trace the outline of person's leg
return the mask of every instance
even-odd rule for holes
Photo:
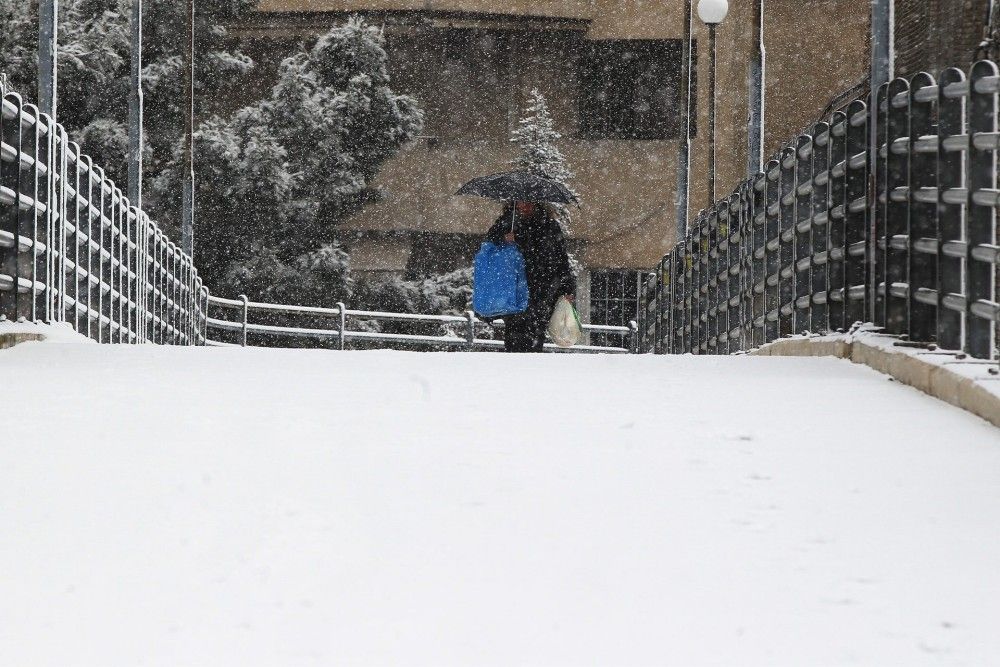
[[[532,311],[532,325],[533,347],[533,352],[544,352],[544,345],[546,341],[548,325],[552,316],[557,298],[557,284],[553,283],[544,293],[539,295],[535,302],[538,306]]]
[[[525,314],[514,316],[509,316],[505,318],[505,329],[504,333],[505,351],[518,353],[531,351],[532,347],[532,333],[531,320]]]

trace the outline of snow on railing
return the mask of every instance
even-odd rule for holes
[[[462,315],[434,315],[354,310],[341,303],[332,308],[328,308],[252,302],[245,296],[235,299],[208,296],[207,306],[230,312],[239,311],[238,319],[207,318],[207,328],[231,334],[234,342],[211,339],[207,340],[207,345],[236,346],[247,346],[250,334],[271,337],[309,338],[332,341],[338,349],[344,349],[349,341],[406,347],[416,346],[473,350],[495,350],[503,348],[503,341],[479,337],[477,332],[488,326],[503,326],[503,320],[496,320],[490,324],[478,319],[471,310]],[[461,330],[463,335],[427,335],[351,330],[348,325],[350,319],[369,321],[380,321],[452,325]],[[619,353],[628,353],[636,350],[637,326],[633,321],[628,327],[584,324],[583,328],[586,333],[605,333],[621,335],[624,345],[620,347],[608,347],[581,345],[563,349],[550,343],[545,347],[553,351]],[[328,319],[332,321],[332,327],[306,327],[284,326],[251,322],[251,313],[272,314]]]
[[[1000,317],[996,274],[1000,263],[996,209],[1000,202],[997,168],[1000,73],[995,62],[975,63],[968,77],[956,67],[943,72],[938,82],[927,72],[881,86],[869,101],[858,99],[785,146],[759,173],[695,219],[685,240],[673,248],[643,284],[640,313],[640,350],[661,353],[727,354],[750,349],[792,334],[844,331],[857,322],[872,322],[889,333],[983,359],[996,359],[996,324]]]
[[[70,322],[75,330],[100,342],[199,345],[205,342],[208,294],[189,256],[182,252],[144,212],[134,207],[111,179],[70,141],[64,127],[13,92],[3,94],[0,116],[0,319],[52,323]]]

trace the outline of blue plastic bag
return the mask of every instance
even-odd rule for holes
[[[496,317],[524,312],[528,306],[528,287],[523,256],[516,245],[507,243],[498,246],[490,242],[484,242],[475,258],[473,280],[473,309],[479,315],[485,317]]]

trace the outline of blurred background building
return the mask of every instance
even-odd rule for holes
[[[234,107],[269,91],[278,63],[303,40],[320,34],[353,13],[385,25],[395,88],[418,99],[427,116],[423,136],[388,164],[378,178],[378,200],[346,224],[354,270],[423,273],[467,266],[498,209],[495,203],[450,194],[472,176],[507,169],[515,154],[508,140],[531,88],[540,88],[564,138],[561,147],[577,177],[571,182],[584,203],[573,215],[571,247],[587,271],[581,282],[581,309],[595,322],[619,323],[634,317],[637,271],[654,265],[676,241],[675,219],[678,149],[685,122],[680,100],[685,0],[261,0],[252,19],[230,28],[258,62],[256,86],[226,92]],[[767,52],[764,156],[830,111],[829,101],[844,91],[864,92],[868,80],[870,9],[868,0],[765,0],[764,37]],[[717,115],[717,191],[722,197],[747,176],[748,73],[753,50],[755,0],[730,0],[730,14],[718,28]],[[896,0],[898,73],[968,61],[981,35],[986,0]],[[696,17],[693,23],[697,57],[694,72],[695,110],[691,174],[691,216],[707,205],[708,30]]]

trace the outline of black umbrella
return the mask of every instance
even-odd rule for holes
[[[548,202],[562,204],[574,203],[578,201],[571,191],[564,185],[550,179],[542,177],[525,170],[518,170],[474,178],[462,186],[455,194],[460,195],[474,195],[504,201]]]

